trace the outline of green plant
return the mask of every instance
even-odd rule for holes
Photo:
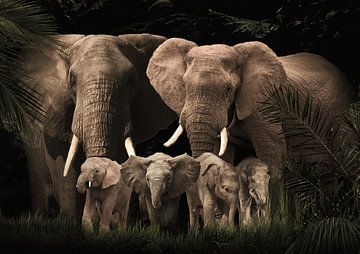
[[[268,90],[269,98],[261,112],[264,118],[273,123],[281,123],[283,127],[283,133],[286,138],[289,151],[288,158],[284,163],[285,189],[292,195],[295,220],[300,230],[287,253],[335,253],[346,253],[360,250],[360,245],[358,240],[360,236],[360,212],[359,180],[360,166],[359,135],[358,129],[359,123],[359,101],[352,104],[341,119],[331,119],[328,113],[312,100],[311,95],[305,95],[306,99],[302,101],[299,92],[294,88],[286,88]],[[311,160],[311,156],[316,156],[317,160]]]
[[[5,129],[23,134],[24,132],[24,113],[28,113],[43,124],[46,119],[40,105],[37,101],[35,92],[18,82],[15,77],[19,75],[23,75],[20,68],[21,64],[17,59],[17,55],[23,46],[31,47],[35,48],[53,46],[53,41],[50,36],[55,33],[55,27],[54,22],[51,17],[47,14],[37,5],[27,1],[13,0],[2,0],[0,3],[0,125]]]

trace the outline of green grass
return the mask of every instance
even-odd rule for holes
[[[6,253],[12,253],[18,249],[25,250],[30,253],[50,253],[57,252],[76,253],[80,252],[97,253],[208,253],[250,253],[284,253],[291,244],[289,235],[293,234],[294,230],[288,225],[279,221],[271,223],[259,224],[249,227],[238,228],[210,227],[199,231],[177,232],[171,232],[155,227],[146,227],[139,225],[132,225],[126,230],[116,230],[102,236],[95,233],[86,233],[81,228],[80,222],[65,217],[47,218],[38,215],[25,215],[19,218],[0,217],[0,245],[2,250],[10,250]]]
[[[97,230],[93,233],[85,232],[81,229],[80,221],[64,217],[47,218],[40,215],[27,214],[17,218],[8,218],[0,215],[0,239],[1,253],[12,253],[25,250],[30,253],[147,253],[243,253],[259,254],[284,253],[288,254],[297,253],[359,253],[360,225],[358,219],[335,217],[323,218],[305,225],[299,222],[289,222],[285,209],[284,214],[275,216],[275,219],[245,227],[209,227],[196,231],[170,231],[154,227],[148,227],[140,225],[130,225],[127,230],[115,230],[105,235],[98,235]]]

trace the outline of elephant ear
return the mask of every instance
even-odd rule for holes
[[[246,183],[248,183],[246,169],[247,171],[247,165],[240,165],[236,168],[238,169],[238,173],[240,177],[240,180]]]
[[[259,109],[268,98],[266,95],[267,91],[273,87],[277,88],[286,82],[286,73],[276,54],[267,46],[260,42],[246,42],[235,45],[234,48],[240,53],[239,62],[239,70],[241,78],[241,86],[237,91],[235,101],[236,111],[238,119],[242,120],[244,119]]]
[[[144,194],[149,191],[146,181],[146,170],[151,161],[145,158],[138,156],[133,156],[131,155],[128,160],[124,163],[122,165],[121,171],[121,175],[125,183],[137,193],[140,194]]]
[[[171,38],[162,43],[155,51],[149,62],[147,70],[147,76],[149,77],[151,85],[155,88],[156,91],[167,105],[179,115],[185,103],[185,89],[183,83],[183,76],[186,70],[186,65],[184,58],[191,48],[198,46],[194,43],[185,39],[175,38]]]
[[[172,168],[173,174],[173,180],[168,192],[169,197],[172,198],[178,197],[193,183],[198,179],[200,171],[200,164],[198,161],[186,154],[184,154],[168,160]]]
[[[177,118],[176,113],[167,106],[159,95],[151,85],[149,80],[146,75],[146,71],[150,58],[157,47],[167,39],[165,37],[146,33],[141,34],[131,34],[119,35],[120,48],[124,54],[132,63],[135,67],[136,73],[136,82],[139,84],[136,88],[134,99],[130,106],[131,120],[131,132],[130,134],[134,142],[137,144],[147,140],[151,138],[157,134],[159,130],[168,128]]]
[[[211,153],[205,153],[198,157],[198,160],[201,160],[201,167],[200,172],[201,176],[205,179],[206,184],[209,189],[214,189],[215,187],[217,177],[219,174],[220,169],[223,162],[222,159]]]
[[[51,137],[55,137],[64,141],[69,141],[70,137],[70,130],[72,111],[74,106],[69,94],[67,78],[69,69],[68,56],[67,54],[70,47],[85,36],[83,35],[60,35],[54,37],[57,42],[57,46],[38,49],[23,49],[19,55],[19,62],[21,62],[21,73],[18,78],[19,81],[23,86],[36,92],[38,99],[38,103],[41,104],[45,113],[48,118],[45,124],[45,133]]]
[[[121,165],[116,162],[117,161],[110,161],[106,169],[106,173],[103,180],[102,184],[102,188],[105,189],[110,187],[111,186],[118,184],[120,180],[120,177]]]

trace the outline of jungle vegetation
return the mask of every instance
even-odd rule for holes
[[[101,249],[106,252],[121,251],[125,252],[210,253],[234,253],[240,251],[244,253],[360,253],[360,223],[360,103],[359,94],[360,74],[358,65],[352,64],[359,59],[360,32],[357,26],[360,22],[360,2],[353,0],[313,0],[241,1],[241,7],[235,7],[238,1],[232,0],[191,1],[187,0],[130,0],[126,1],[108,0],[40,0],[36,1],[0,0],[0,120],[2,145],[0,149],[0,246],[12,248],[27,246],[29,250],[40,251],[39,245],[46,249],[97,252]],[[284,126],[284,133],[290,140],[300,136],[307,136],[307,142],[293,144],[288,157],[283,166],[285,174],[284,185],[279,212],[269,221],[246,228],[236,229],[211,228],[196,232],[179,231],[171,232],[135,225],[125,232],[117,231],[107,236],[101,236],[85,234],[77,221],[55,216],[29,215],[29,199],[26,160],[22,148],[22,139],[26,133],[23,117],[31,111],[40,122],[47,121],[32,92],[19,85],[9,74],[9,66],[16,65],[16,56],[22,46],[39,47],[55,43],[50,36],[57,33],[111,34],[138,33],[143,32],[159,34],[169,37],[182,37],[202,44],[221,43],[232,44],[252,40],[259,40],[268,44],[279,56],[302,51],[318,53],[331,61],[344,71],[354,89],[354,101],[340,119],[334,119],[331,124],[325,124],[327,112],[316,105],[308,95],[305,105],[300,105],[297,91],[289,89],[269,90],[269,100],[264,106],[262,114],[268,121],[281,122]],[[168,131],[162,131],[153,139],[137,147],[141,156],[161,151],[175,154],[181,150],[190,150],[184,138],[170,150],[165,150],[161,145],[176,126],[172,126]],[[326,159],[311,164],[296,152],[305,148],[311,154],[322,154]]]

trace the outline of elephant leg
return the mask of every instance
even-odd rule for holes
[[[54,196],[52,189],[52,181],[47,167],[45,161],[43,157],[42,148],[37,144],[33,144],[28,146],[25,150],[27,159],[27,166],[29,174],[29,178],[31,197],[32,212],[39,212],[43,214],[47,213],[49,209],[49,198]]]
[[[141,217],[141,221],[144,222],[149,221],[149,217],[147,208],[146,204],[146,200],[144,196],[145,195],[139,195],[138,199],[139,201],[139,212]]]
[[[244,188],[244,186],[240,185],[239,200],[239,225],[247,225],[251,223],[251,208],[252,200],[250,196],[247,188]]]
[[[122,186],[122,187],[119,192],[118,195],[116,206],[116,210],[118,214],[118,226],[122,228],[122,229],[126,229],[127,227],[128,215],[129,207],[132,191],[132,189],[127,187],[128,186]]]
[[[122,225],[120,225],[120,213],[118,212],[114,212],[111,217],[110,222],[110,229],[113,230],[117,228],[122,227]]]
[[[199,209],[192,196],[193,194],[187,191],[186,194],[188,206],[189,212],[189,225],[190,229],[197,229],[199,225],[198,219],[199,215]]]
[[[161,210],[161,225],[166,227],[170,229],[173,228],[174,230],[177,224],[180,198],[181,197],[177,197],[177,198],[168,199],[165,201],[164,201],[162,206],[160,210]]]
[[[68,149],[69,144],[50,137],[45,135],[43,140],[45,149],[45,157],[49,170],[53,184],[53,188],[58,204],[60,208],[60,214],[75,217],[80,215],[81,208],[83,203],[79,194],[76,189],[76,184],[78,173],[72,167],[68,174],[64,179],[63,172],[67,155]],[[75,160],[74,165],[79,164],[78,160]]]
[[[99,232],[100,234],[104,234],[110,231],[110,224],[115,206],[115,204],[117,196],[116,197],[117,193],[116,190],[111,190],[110,192],[106,194],[105,201],[104,199],[101,206],[102,210],[100,219]],[[110,187],[111,188],[115,186]]]
[[[82,226],[86,232],[92,232],[93,230],[93,226],[92,219],[94,212],[95,214],[96,207],[96,203],[94,199],[92,199],[90,190],[86,190],[86,199],[83,212],[82,221]]]
[[[204,225],[206,225],[213,224],[215,221],[215,213],[216,201],[214,197],[209,193],[209,194],[204,195],[203,205],[204,219]]]
[[[60,214],[68,216],[76,217],[78,214],[78,209],[80,201],[79,195],[76,189],[77,174],[74,169],[67,174],[66,178],[59,176],[60,180],[57,190],[59,198],[60,208]],[[56,164],[57,172],[62,172],[64,165],[64,161],[62,157],[57,157]]]
[[[221,225],[229,225],[229,212],[230,210],[228,205],[226,203],[223,207],[223,214],[221,219],[220,222]]]
[[[251,207],[251,202],[247,202],[244,206],[241,212],[242,221],[243,225],[248,225],[252,224]]]

